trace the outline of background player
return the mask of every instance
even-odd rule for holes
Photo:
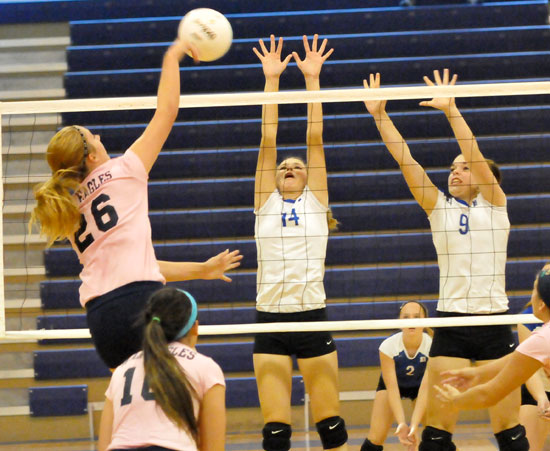
[[[386,101],[366,101],[365,105],[375,120],[376,125],[386,146],[399,165],[411,192],[428,217],[437,254],[440,277],[437,316],[462,316],[501,313],[508,311],[508,300],[505,290],[505,272],[508,238],[510,226],[506,208],[506,197],[500,185],[500,172],[493,162],[484,158],[473,134],[457,107],[454,98],[435,98],[419,104],[440,110],[445,114],[458,142],[461,152],[453,161],[448,179],[449,196],[438,190],[419,163],[414,160],[406,143],[385,111]],[[433,386],[440,381],[440,373],[445,370],[469,366],[473,360],[476,365],[483,365],[513,351],[515,342],[510,326],[448,327],[435,329],[427,370],[429,389],[426,421],[419,450],[455,450],[452,437],[459,412],[436,398]],[[490,410],[491,424],[500,449],[528,450],[525,431],[518,421],[520,398],[518,391],[511,394]],[[424,76],[427,85],[454,85],[458,76],[449,77],[449,70],[445,69],[442,78],[438,70],[434,71],[434,81]],[[369,81],[364,80],[365,88],[379,88],[381,74],[371,75]]]
[[[151,293],[162,287],[165,281],[179,281],[200,278],[230,280],[223,273],[241,264],[238,251],[225,251],[203,263],[171,262],[157,261],[153,249],[148,210],[147,182],[149,173],[170,131],[179,111],[180,81],[179,61],[183,58],[188,47],[177,39],[165,53],[158,90],[157,110],[143,133],[121,157],[111,159],[98,136],[81,126],[66,126],[52,138],[47,149],[47,160],[53,174],[49,180],[35,189],[37,205],[32,214],[31,223],[39,220],[41,233],[47,236],[49,245],[59,239],[69,239],[83,266],[81,273],[80,302],[86,308],[88,325],[96,348],[103,361],[112,369],[141,348],[141,332],[134,323]]]
[[[396,421],[398,425],[396,432],[402,444],[406,445],[410,449],[415,449],[418,441],[416,436],[419,424],[425,414],[427,389],[426,381],[423,377],[427,362],[432,339],[422,328],[406,328],[384,340],[379,347],[379,352],[382,372],[377,388],[371,417],[369,433],[362,446],[360,451],[381,451],[392,423]],[[416,318],[427,318],[427,311],[423,305],[415,301],[411,301],[406,303],[400,308],[399,319]],[[417,400],[411,420],[410,428],[407,424],[401,399],[407,398],[413,401]]]
[[[144,330],[143,350],[133,355],[115,370],[106,393],[106,399],[100,426],[99,451],[122,449],[199,451],[223,451],[225,442],[225,381],[221,369],[212,359],[197,352],[195,348],[198,335],[197,304],[189,293],[168,286],[154,293],[147,305],[143,314]]]
[[[322,135],[323,121],[321,104],[308,104],[307,165],[299,158],[288,158],[277,166],[276,138],[278,123],[278,105],[265,105],[262,117],[262,136],[255,178],[255,232],[258,260],[257,293],[257,322],[326,321],[324,279],[324,265],[329,229],[327,179]],[[263,448],[270,451],[290,449],[291,427],[291,389],[293,365],[291,355],[295,354],[308,393],[311,399],[312,412],[324,449],[347,449],[347,434],[344,421],[339,415],[338,367],[336,348],[330,332],[256,334],[254,349],[254,366],[264,424],[263,435]],[[323,62],[332,54],[332,49],[325,52],[326,38],[318,48],[318,36],[314,35],[311,47],[305,35],[303,40],[306,57],[302,61],[296,53],[292,55],[304,76],[307,90],[320,90],[319,77]],[[253,49],[262,63],[266,80],[265,91],[278,91],[280,76],[290,60],[290,55],[281,61],[282,37],[277,44],[272,34],[269,51],[260,39],[260,51]]]

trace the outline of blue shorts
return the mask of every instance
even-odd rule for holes
[[[85,304],[88,325],[94,345],[99,355],[109,368],[115,368],[133,354],[141,350],[143,333],[140,325],[136,324],[150,296],[164,286],[161,282],[145,281],[140,281],[125,285],[89,301]]]
[[[325,331],[318,332],[291,332],[259,333],[255,335],[254,350],[254,354],[259,354],[294,355],[298,358],[308,358],[321,356],[336,351],[336,347],[331,334]],[[313,310],[293,313],[270,313],[257,311],[257,323],[327,321],[326,308]]]

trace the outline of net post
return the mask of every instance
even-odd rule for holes
[[[2,182],[0,185],[0,205],[2,205],[2,214],[0,214],[0,254],[3,258],[0,258],[0,331],[0,338],[5,337],[6,333],[5,301],[4,269],[3,234],[3,217],[4,195],[3,170],[2,169],[3,165],[2,130],[2,102],[0,102],[0,179]]]

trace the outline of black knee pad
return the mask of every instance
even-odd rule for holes
[[[330,449],[340,447],[347,442],[348,436],[345,426],[345,422],[344,419],[338,416],[329,417],[315,424],[324,449]]]
[[[381,451],[383,450],[383,446],[373,444],[367,437],[360,448],[360,451]]]
[[[509,429],[504,430],[495,434],[496,439],[500,450],[513,451],[524,451],[529,450],[529,444],[526,436],[526,432],[524,426],[519,424],[514,427]]]
[[[263,436],[263,449],[267,451],[286,451],[290,450],[291,439],[291,426],[287,424],[278,422],[271,422],[264,425],[262,432]]]
[[[452,441],[452,434],[447,431],[435,428],[430,426],[426,426],[422,434],[422,438],[421,442],[419,446],[419,451],[455,451],[456,447]]]

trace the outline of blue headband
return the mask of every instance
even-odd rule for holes
[[[538,283],[537,285],[538,293],[545,304],[550,307],[550,269],[544,269],[539,272],[538,277]]]
[[[194,298],[190,293],[186,291],[181,289],[176,289],[186,295],[189,300],[191,304],[191,313],[189,318],[187,322],[177,335],[174,338],[174,340],[178,340],[185,336],[190,330],[193,326],[197,318],[197,306],[196,302]]]

